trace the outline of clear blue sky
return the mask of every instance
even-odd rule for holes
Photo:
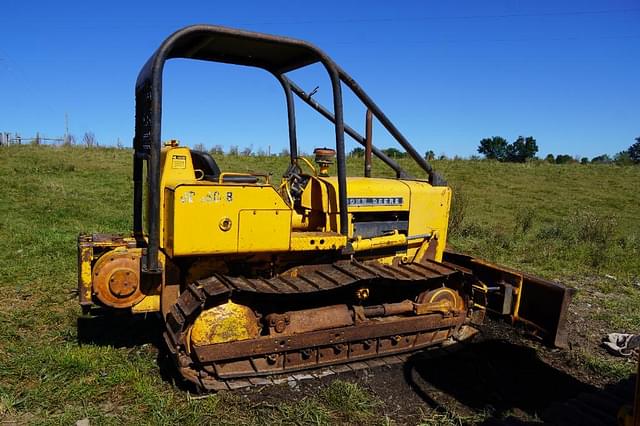
[[[536,137],[542,157],[548,153],[592,156],[626,149],[640,133],[640,1],[542,1],[370,2],[326,1],[313,3],[288,1],[225,2],[127,1],[94,2],[9,1],[3,3],[0,30],[0,131],[19,132],[24,138],[39,133],[51,137],[64,135],[66,112],[71,132],[80,140],[85,131],[93,131],[101,145],[131,144],[134,120],[134,85],[139,69],[167,35],[183,26],[195,23],[219,24],[304,39],[317,44],[353,75],[421,153],[431,148],[437,154],[472,156],[481,138],[498,134],[512,140],[521,135]],[[178,60],[169,63],[165,71],[164,120],[163,139],[176,138],[187,144],[251,146],[276,153],[287,146],[285,105],[281,89],[272,77],[259,70],[224,65]],[[308,153],[316,146],[333,144],[331,128],[312,115],[304,105],[298,105],[301,148]],[[294,73],[307,91],[319,84],[317,99],[329,105],[329,81],[314,68]],[[364,112],[348,95],[345,102],[347,120],[357,129],[363,128]],[[374,128],[374,143],[382,147],[392,146],[380,128]]]

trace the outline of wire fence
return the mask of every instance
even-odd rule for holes
[[[55,145],[70,144],[71,140],[68,136],[60,137],[47,137],[36,133],[36,135],[31,137],[24,137],[17,133],[5,132],[0,132],[0,146],[17,145],[29,144],[34,145],[39,145],[44,144]]]

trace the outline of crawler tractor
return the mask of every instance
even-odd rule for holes
[[[181,29],[165,40],[143,67],[137,79],[133,163],[133,232],[124,235],[82,234],[78,238],[79,300],[86,314],[110,311],[159,314],[165,326],[164,341],[181,375],[202,390],[227,389],[234,380],[256,381],[257,376],[270,376],[377,358],[463,341],[474,334],[488,312],[522,324],[535,335],[558,347],[566,344],[565,315],[573,291],[564,286],[446,249],[451,190],[358,84],[320,49],[304,41],[215,26],[197,25]],[[278,183],[267,174],[222,171],[209,153],[193,150],[173,140],[161,144],[163,64],[171,58],[185,58],[261,68],[274,76],[282,87],[288,114],[289,165]],[[298,155],[294,100],[313,109],[334,125],[336,139],[315,150],[315,163]],[[289,72],[316,63],[328,73],[333,101],[330,109],[322,105],[293,81]],[[376,119],[426,174],[424,178],[414,177],[372,144],[372,121]],[[344,122],[342,89],[349,89],[366,109],[364,136]],[[346,176],[345,134],[364,147],[363,177]],[[372,155],[393,171],[395,178],[371,178]]]

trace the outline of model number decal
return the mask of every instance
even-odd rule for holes
[[[353,198],[348,198],[347,203],[350,206],[362,207],[375,206],[398,206],[403,204],[403,197],[355,197]]]
[[[200,200],[204,203],[216,203],[220,202],[221,199],[220,194],[218,191],[210,191]]]
[[[181,203],[186,204],[194,203],[193,202],[193,197],[197,194],[193,191],[188,191],[184,193],[180,198]]]

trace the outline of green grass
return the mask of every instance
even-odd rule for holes
[[[382,401],[358,384],[336,381],[295,401],[281,401],[271,405],[252,402],[237,394],[223,393],[196,400],[161,378],[154,347],[148,344],[122,348],[77,344],[77,318],[80,313],[74,293],[76,282],[76,237],[79,232],[127,232],[131,227],[131,152],[127,150],[14,146],[0,148],[0,239],[2,250],[0,264],[0,420],[40,424],[69,424],[88,416],[94,424],[200,424],[210,422],[225,424],[280,424],[385,423]],[[640,331],[640,218],[638,214],[640,167],[597,165],[504,164],[479,161],[440,161],[434,164],[458,190],[459,220],[449,240],[455,248],[551,278],[566,280],[581,290],[576,302],[586,317],[617,331]],[[287,159],[228,157],[220,160],[222,170],[273,172],[276,179],[284,171]],[[620,364],[605,370],[601,357],[588,360],[587,367],[614,378],[620,375]],[[360,173],[361,163],[350,160],[349,173]],[[380,175],[389,175],[377,161],[373,169]],[[457,419],[440,419],[443,423],[456,424]],[[407,168],[420,176],[414,166]]]
[[[418,425],[421,426],[462,426],[472,424],[480,423],[487,419],[485,413],[480,413],[476,415],[470,415],[462,416],[448,412],[444,413],[436,411],[432,411],[427,413],[424,413]]]
[[[610,360],[598,355],[585,352],[579,354],[587,368],[598,375],[610,377],[616,380],[623,379],[636,369],[636,363],[632,360],[628,360],[625,362],[610,362]]]
[[[373,397],[362,388],[354,383],[337,380],[324,389],[321,393],[322,400],[335,412],[340,413],[342,418],[349,422],[362,423],[369,423],[375,416],[375,410],[380,407],[381,402]]]

